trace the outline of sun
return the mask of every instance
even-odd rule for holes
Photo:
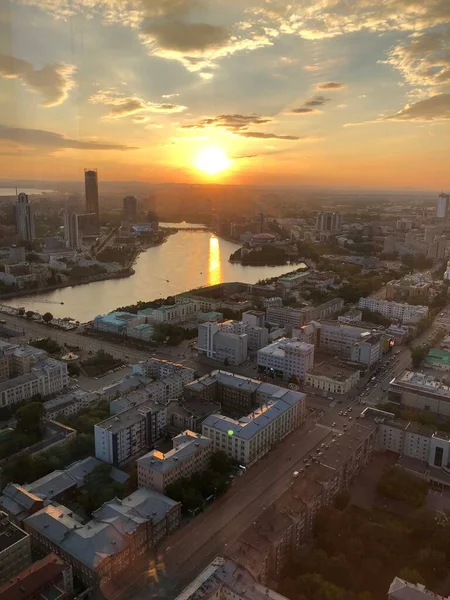
[[[228,169],[232,163],[224,151],[216,147],[208,147],[199,152],[195,159],[195,166],[200,170],[209,175],[215,175]]]

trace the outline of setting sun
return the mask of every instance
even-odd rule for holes
[[[195,165],[198,169],[210,175],[215,175],[228,169],[231,164],[230,160],[224,151],[216,147],[209,147],[204,149],[196,156]]]

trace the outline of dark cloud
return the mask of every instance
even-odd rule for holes
[[[193,124],[183,125],[182,128],[198,128],[200,129],[212,126],[224,128],[230,131],[234,131],[246,129],[251,125],[262,125],[271,122],[271,119],[255,115],[227,114],[219,115],[215,117],[209,117]]]
[[[339,90],[343,88],[344,84],[332,81],[331,82],[327,82],[318,84],[317,87],[318,89],[327,90]]]
[[[271,133],[251,131],[238,131],[234,134],[244,137],[248,138],[269,139],[293,140],[299,140],[300,137],[289,135],[279,135]]]
[[[442,93],[406,106],[402,110],[395,114],[384,118],[381,120],[404,121],[427,121],[450,120],[450,93]]]
[[[203,51],[222,47],[227,43],[230,37],[230,33],[227,28],[220,26],[212,25],[205,23],[191,23],[179,21],[168,21],[157,23],[147,23],[142,26],[142,32],[155,38],[159,47],[163,49],[182,53]]]
[[[171,113],[182,112],[187,107],[170,103],[155,103],[147,101],[135,96],[125,96],[118,93],[114,90],[110,90],[100,91],[92,96],[89,100],[93,103],[106,105],[109,109],[106,117],[113,118],[120,118],[144,112],[167,113]]]
[[[84,141],[67,138],[61,134],[44,130],[21,128],[11,127],[0,125],[0,141],[8,142],[15,145],[58,149],[67,148],[85,150],[127,150],[136,149],[121,144],[105,143],[94,141]]]
[[[52,107],[60,104],[67,98],[69,90],[73,87],[74,83],[72,78],[75,68],[71,65],[59,63],[53,63],[45,66],[40,69],[35,69],[32,64],[24,60],[5,54],[0,54],[0,75],[6,78],[21,80],[26,86],[42,95],[44,100],[42,105],[46,107]]]
[[[324,96],[316,96],[310,100],[305,102],[303,106],[309,107],[313,107],[322,106],[327,102],[329,102],[329,98],[325,98]]]
[[[292,113],[299,114],[307,114],[316,112],[314,109],[310,108],[300,107],[302,108],[298,108],[292,109]]]

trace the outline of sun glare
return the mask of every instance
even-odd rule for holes
[[[195,165],[198,169],[209,175],[215,175],[228,169],[231,164],[230,160],[224,151],[216,147],[209,147],[204,149],[196,156]]]

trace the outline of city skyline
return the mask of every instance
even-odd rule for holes
[[[0,96],[3,110],[0,125],[1,177],[6,179],[75,180],[85,166],[96,165],[103,180],[189,183],[272,184],[447,190],[449,186],[445,150],[450,131],[450,82],[448,40],[450,21],[446,0],[354,1],[349,8],[342,0],[318,3],[308,1],[282,2],[199,0],[97,0],[80,0],[75,7],[61,0],[24,0],[14,3],[4,0],[0,4]]]

